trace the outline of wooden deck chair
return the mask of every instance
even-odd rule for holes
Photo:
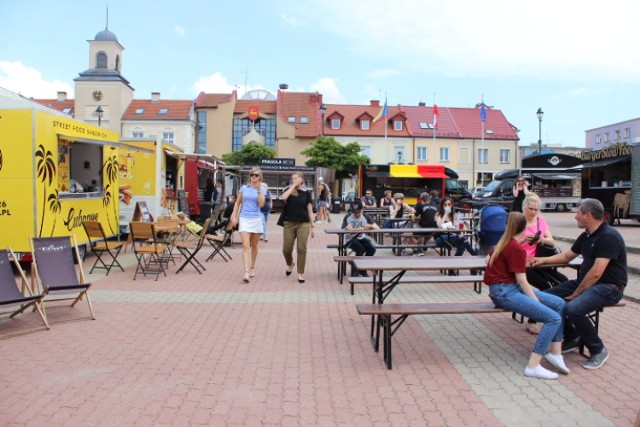
[[[168,248],[166,244],[157,243],[155,227],[153,223],[138,221],[129,222],[130,228],[130,233],[137,262],[136,270],[133,279],[134,281],[139,273],[145,276],[148,274],[156,274],[156,282],[161,272],[166,277],[166,273],[163,264],[165,261],[163,257]]]
[[[92,252],[96,255],[96,259],[90,271],[90,275],[97,268],[106,270],[106,276],[115,265],[123,271],[125,271],[121,265],[117,260],[117,258],[125,243],[126,242],[114,241],[108,241],[101,223],[97,221],[85,220],[82,223],[89,240]],[[102,258],[106,253],[112,260],[107,260],[107,264]],[[101,262],[101,266],[97,265]]]
[[[58,237],[34,237],[30,238],[33,262],[32,267],[33,273],[45,297],[44,304],[50,301],[59,301],[72,300],[72,307],[83,298],[87,300],[91,319],[95,320],[92,305],[88,292],[92,284],[86,282],[82,265],[79,261],[77,269],[74,260],[74,253],[77,260],[81,260],[75,236],[60,236]]]
[[[197,240],[192,240],[180,242],[175,242],[175,246],[178,250],[185,258],[184,262],[176,272],[176,275],[185,268],[189,263],[196,269],[199,274],[202,274],[200,267],[204,272],[206,269],[196,258],[197,253],[201,250],[206,236],[206,231],[210,223],[211,219],[207,218],[204,223],[203,227]]]
[[[225,229],[224,235],[220,236],[221,235],[207,234],[206,239],[213,248],[213,251],[206,260],[207,262],[214,258],[218,254],[227,262],[231,260],[232,258],[229,253],[225,250],[224,246],[232,240],[234,229],[230,220]]]
[[[38,312],[43,322],[46,329],[50,328],[42,304],[43,294],[34,295],[31,291],[24,272],[11,248],[0,249],[0,306],[13,307],[8,311],[1,314],[10,314],[10,319],[22,313],[28,308],[33,305]],[[16,278],[11,266],[12,262],[21,279],[21,285],[16,284]],[[2,336],[4,338],[33,331],[33,329],[22,331],[9,335]]]

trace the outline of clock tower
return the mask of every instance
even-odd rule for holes
[[[76,119],[97,125],[100,121],[102,127],[121,133],[121,118],[132,100],[134,90],[127,79],[122,76],[122,56],[124,49],[113,32],[109,31],[108,26],[97,34],[93,40],[88,40],[89,46],[89,70],[79,73],[79,77],[75,78],[75,105]],[[100,107],[102,118],[98,118],[97,108]]]

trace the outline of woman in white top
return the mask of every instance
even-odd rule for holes
[[[256,168],[251,168],[249,176],[249,183],[240,187],[231,218],[231,222],[234,227],[239,224],[238,228],[241,236],[243,251],[244,272],[243,281],[247,284],[255,275],[255,265],[258,253],[258,244],[260,236],[263,231],[262,218],[262,214],[260,210],[265,204],[266,193],[268,189],[262,186],[262,173],[260,169]]]

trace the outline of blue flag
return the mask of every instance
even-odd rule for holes
[[[486,115],[486,111],[484,102],[483,100],[481,104],[480,115],[481,119],[483,123],[485,123],[487,118]]]

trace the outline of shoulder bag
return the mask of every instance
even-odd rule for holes
[[[557,254],[561,252],[560,251],[558,247],[554,245],[548,245],[540,243],[537,246],[535,256],[538,257],[549,257]],[[539,219],[537,219],[538,229],[539,232]]]

